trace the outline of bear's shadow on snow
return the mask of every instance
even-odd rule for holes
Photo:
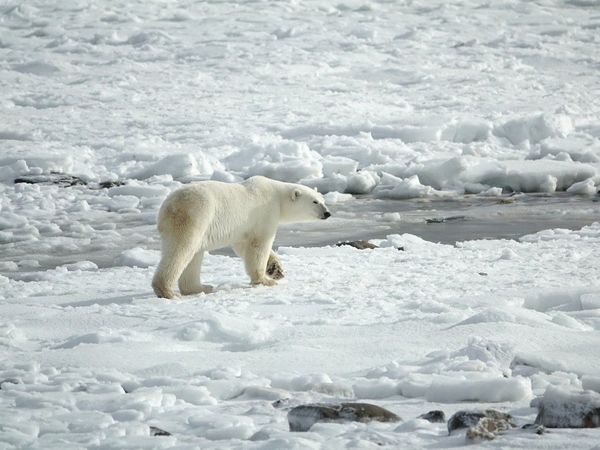
[[[135,299],[140,297],[137,295],[127,295],[125,296],[120,296],[108,298],[100,298],[74,302],[61,303],[57,306],[66,307],[83,307],[97,305],[122,304],[131,304]]]
[[[57,306],[64,307],[86,307],[96,305],[103,305],[118,304],[122,305],[129,304],[133,304],[134,301],[139,299],[156,300],[154,293],[150,291],[127,295],[105,298],[98,298],[80,301],[61,303]],[[266,287],[256,286],[245,283],[225,283],[213,285],[214,291],[209,294],[199,294],[184,296],[174,299],[165,301],[165,303],[184,301],[195,301],[203,298],[207,295],[217,294],[221,292],[229,292],[241,289],[270,289]]]

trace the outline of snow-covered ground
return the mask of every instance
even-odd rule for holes
[[[0,379],[14,379],[18,384],[3,383],[0,398],[1,426],[0,441],[46,449],[88,447],[115,448],[172,445],[194,448],[370,448],[382,443],[398,449],[425,446],[444,448],[464,443],[464,433],[447,437],[446,425],[413,420],[431,409],[442,409],[448,415],[461,408],[493,406],[514,414],[518,424],[532,423],[538,410],[529,407],[530,400],[550,386],[598,388],[600,309],[600,285],[597,281],[600,224],[578,231],[546,231],[515,241],[470,241],[454,246],[430,243],[410,235],[393,235],[376,250],[359,251],[349,247],[279,248],[288,277],[275,288],[249,288],[240,262],[228,256],[209,256],[206,262],[205,279],[217,287],[217,293],[172,301],[156,300],[148,285],[154,268],[115,267],[97,270],[92,263],[28,273],[21,282],[2,278],[0,345],[4,359],[0,366]],[[272,406],[275,400],[289,399],[289,403],[356,399],[380,403],[405,419],[401,424],[347,424],[315,425],[309,433],[289,433],[285,409]],[[598,430],[558,430],[539,436],[528,430],[518,430],[497,439],[502,448],[561,448],[576,438],[577,448],[589,448],[598,442]],[[172,438],[149,437],[149,425],[171,432]],[[128,262],[148,256],[131,252]]]
[[[464,444],[464,432],[448,436],[445,424],[431,424],[414,418],[435,408],[450,414],[460,409],[492,407],[512,414],[519,425],[533,422],[537,410],[528,406],[549,387],[600,390],[600,224],[573,231],[555,228],[513,240],[471,240],[484,237],[514,237],[551,227],[579,228],[600,219],[596,192],[600,183],[600,3],[596,0],[257,2],[89,1],[89,0],[0,2],[0,448],[445,448]],[[299,181],[323,191],[335,215],[329,221],[284,228],[277,243],[287,276],[276,288],[250,288],[240,261],[224,254],[207,256],[204,271],[217,293],[167,302],[154,297],[149,284],[159,253],[154,223],[163,197],[189,180],[215,179],[233,182],[258,173],[287,181]],[[316,424],[307,434],[288,432],[286,409],[297,404],[317,401],[369,401],[389,408],[404,419],[400,424]],[[540,436],[518,428],[481,448],[591,448],[600,441],[600,431],[557,429]],[[16,177],[58,177],[53,171],[78,177],[78,186],[13,183]],[[366,251],[328,246],[339,238],[379,238],[381,248]],[[171,436],[151,436],[150,426],[171,432]],[[426,219],[452,219],[442,223],[425,224]]]

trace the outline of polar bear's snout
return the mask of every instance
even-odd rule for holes
[[[322,200],[320,201],[316,201],[312,202],[317,205],[318,211],[317,215],[320,219],[324,220],[330,217],[331,213],[328,208]]]

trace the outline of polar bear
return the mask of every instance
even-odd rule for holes
[[[204,252],[230,246],[243,261],[252,284],[275,285],[274,278],[281,278],[283,274],[278,259],[271,249],[279,223],[321,219],[327,219],[331,214],[324,202],[323,196],[314,190],[302,185],[277,181],[261,176],[254,176],[241,183],[226,183],[215,181],[206,181],[190,184],[170,194],[162,204],[158,217],[158,229],[162,239],[161,259],[152,282],[152,286],[157,296],[171,299],[177,296],[173,288],[177,280],[181,295],[213,292],[211,286],[201,284],[200,271]],[[269,267],[272,278],[266,275]]]

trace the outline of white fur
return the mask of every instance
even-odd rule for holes
[[[271,248],[279,223],[323,219],[330,215],[321,194],[302,185],[276,181],[260,176],[256,176],[238,184],[207,181],[190,184],[174,192],[166,198],[159,211],[158,227],[162,240],[162,251],[161,260],[153,279],[152,285],[157,297],[175,298],[174,285],[177,280],[182,295],[212,292],[212,287],[200,283],[200,271],[204,252],[230,246],[244,261],[246,271],[253,284],[274,285],[275,281],[265,275],[267,262],[278,261]]]

